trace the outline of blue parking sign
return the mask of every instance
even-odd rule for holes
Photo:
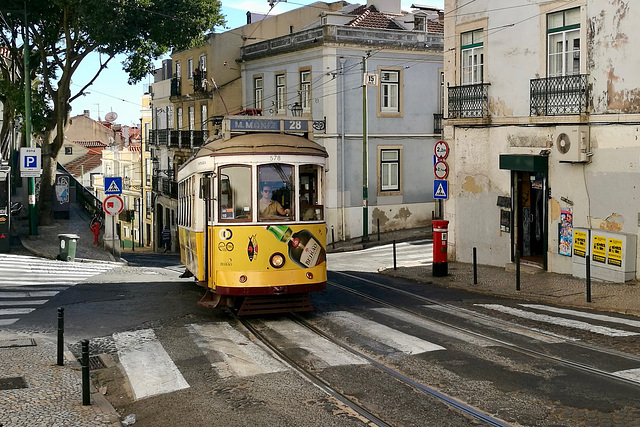
[[[434,193],[434,199],[448,199],[448,181],[446,180],[434,180],[434,190],[433,195]]]

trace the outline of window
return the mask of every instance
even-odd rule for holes
[[[427,30],[427,21],[425,16],[415,15],[414,16],[414,30],[417,31],[423,31],[423,32]]]
[[[259,77],[254,77],[254,108],[258,109],[262,109],[263,107],[263,77],[261,76]]]
[[[218,190],[219,212],[218,214],[221,221],[230,220],[243,220],[250,221],[252,217],[251,202],[252,198],[251,195],[251,167],[247,166],[226,166],[219,169],[219,186]]]
[[[177,112],[177,128],[178,130],[182,130],[183,128],[183,111],[182,107],[178,107]]]
[[[177,79],[181,78],[181,63],[178,61],[176,61],[175,66],[175,77],[179,78]]]
[[[73,153],[73,148],[70,146],[66,146],[64,150],[64,154],[67,155],[72,155]]]
[[[462,78],[461,76],[461,81],[462,85],[478,84],[483,82],[483,29],[478,30],[470,31],[461,34]]]
[[[277,114],[286,114],[286,85],[285,74],[277,74],[276,77],[276,106],[275,104]]]
[[[311,70],[304,70],[300,72],[300,86],[299,90],[300,96],[300,102],[303,109],[303,113],[311,113]]]
[[[309,221],[322,220],[324,217],[323,201],[320,199],[322,194],[320,187],[322,184],[322,166],[310,164],[308,165],[300,165],[299,170],[299,213],[301,221]]]
[[[258,167],[258,177],[259,185],[258,205],[259,221],[289,220],[293,219],[292,206],[293,182],[293,166],[282,164],[265,164]]]
[[[193,74],[194,70],[193,65],[193,58],[189,58],[187,61],[187,77],[190,81],[193,78]]]
[[[381,191],[400,191],[400,149],[380,149],[379,155],[380,163],[380,187]]]
[[[382,70],[380,73],[380,108],[381,112],[388,112],[395,113],[399,112],[399,71]]]
[[[208,109],[206,104],[202,104],[201,107],[201,130],[206,130],[208,126]]]
[[[201,54],[199,58],[199,68],[201,72],[206,72],[207,68],[206,59],[206,54]]]
[[[548,77],[553,77],[580,74],[580,7],[567,10],[548,14],[547,19],[548,59]]]
[[[174,109],[173,105],[167,107],[167,129],[173,129],[174,123]]]
[[[188,107],[188,110],[189,130],[194,130],[195,128],[195,110],[193,106],[189,106],[191,107]]]

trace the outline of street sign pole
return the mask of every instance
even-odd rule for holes
[[[29,61],[29,43],[27,14],[25,2],[23,34],[24,54],[24,82],[25,86],[24,90],[25,106],[25,134],[26,142],[29,147],[34,147],[34,143],[32,137],[31,110],[31,83]],[[29,235],[38,235],[37,225],[36,206],[35,181],[35,177],[28,177],[28,208],[29,230]]]

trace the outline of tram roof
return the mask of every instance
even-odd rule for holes
[[[319,144],[304,137],[289,134],[275,133],[249,133],[251,134],[238,135],[226,140],[221,137],[211,140],[201,147],[195,158],[206,157],[212,155],[283,154],[300,155],[313,155],[317,156],[328,157],[328,154],[325,148]]]

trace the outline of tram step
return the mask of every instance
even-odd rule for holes
[[[308,294],[295,294],[297,295],[274,296],[252,297],[246,297],[243,302],[238,312],[238,316],[260,314],[271,314],[289,312],[306,312],[314,310]]]

